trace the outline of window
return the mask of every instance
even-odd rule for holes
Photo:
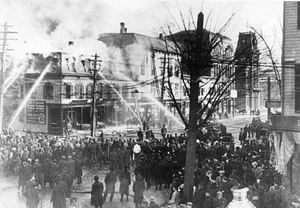
[[[205,91],[204,87],[203,89],[202,87],[200,90],[200,95],[203,96]]]
[[[300,64],[296,64],[295,69],[295,112],[300,112]]]
[[[104,85],[102,89],[103,91],[103,98],[111,98],[111,90],[112,90],[110,86],[106,86]]]
[[[216,64],[214,64],[213,67],[214,70],[213,77],[217,77],[218,71],[218,65]]]
[[[232,48],[228,45],[225,50],[225,55],[226,59],[230,59],[232,56]]]
[[[54,95],[53,97],[53,84],[49,82],[46,82],[43,87],[43,98],[46,99],[53,99]]]
[[[79,99],[82,99],[83,97],[83,85],[81,84],[77,84],[75,87],[75,97]]]
[[[147,65],[148,67],[148,57],[146,54],[144,57],[144,61],[140,66],[140,71],[141,69],[140,74],[141,75],[145,75],[145,69]]]
[[[228,65],[226,65],[224,69],[225,69],[225,78],[229,78],[230,76],[230,70]]]
[[[113,87],[115,88],[111,88],[112,93],[111,98],[118,98],[119,97],[118,93],[120,92],[120,88],[117,86]]]
[[[151,75],[154,76],[155,76],[156,72],[155,69],[156,68],[152,66],[151,71]]]
[[[141,75],[145,75],[145,65],[143,63],[140,67],[140,73]]]
[[[66,94],[65,94],[67,99],[71,99],[72,87],[70,84],[65,84],[65,90]]]
[[[180,93],[179,92],[179,84],[177,83],[176,82],[174,86],[175,88],[175,96],[178,97]]]
[[[168,68],[168,76],[171,77],[173,76],[173,67],[169,65]]]
[[[20,85],[20,98],[24,98],[25,91],[23,90],[25,90],[25,86],[24,85]]]
[[[97,90],[97,94],[100,99],[104,98],[103,97],[103,88],[102,84],[98,84]]]
[[[34,84],[34,81],[29,81],[31,82],[27,82],[26,85],[26,96],[32,88]],[[36,98],[36,94],[35,90],[34,90],[31,95],[31,98],[35,99]]]
[[[175,65],[174,72],[175,77],[179,77],[180,74],[179,73],[180,68],[179,70],[179,65],[176,61]]]
[[[86,88],[86,94],[85,92],[86,98],[91,98],[92,96],[92,85],[90,84],[91,85],[87,85]]]
[[[154,65],[151,65],[151,75],[154,76],[155,76],[156,72],[156,69]]]

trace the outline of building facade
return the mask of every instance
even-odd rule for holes
[[[110,90],[118,89],[119,93],[113,106],[124,103],[118,107],[120,115],[127,115],[123,118],[119,118],[120,123],[148,123],[150,127],[156,127],[168,122],[174,123],[176,120],[176,111],[172,105],[172,101],[167,92],[167,88],[170,88],[174,93],[176,100],[180,103],[182,103],[181,107],[184,108],[184,103],[187,101],[180,77],[180,72],[178,65],[180,58],[170,46],[172,43],[160,37],[151,37],[135,33],[128,33],[124,23],[121,23],[120,33],[108,33],[100,34],[98,40],[106,44],[109,57],[109,63],[102,67],[102,72],[106,80],[105,82],[110,83]],[[111,112],[107,114],[113,115],[116,108],[109,105],[110,99],[103,99],[100,104],[104,111]]]
[[[282,59],[282,74],[281,105],[282,110],[281,115],[271,115],[270,122],[270,128],[271,130],[270,139],[273,149],[271,158],[276,169],[283,174],[283,184],[286,188],[285,190],[294,194],[300,190],[300,178],[299,180],[300,168],[299,164],[300,158],[300,81],[300,50],[299,46],[300,32],[300,2],[284,1],[283,24],[283,36]]]
[[[248,111],[257,110],[260,108],[260,104],[259,75],[259,51],[257,45],[257,40],[254,32],[240,32],[239,35],[237,47],[235,53],[235,61],[236,59],[235,65],[237,73],[236,74],[236,82],[235,84],[237,91],[236,108],[240,110],[244,109]]]
[[[93,79],[92,66],[92,60],[72,54],[61,52],[55,52],[47,55],[41,54],[30,54],[28,57],[28,69],[24,75],[23,92],[23,101],[25,106],[20,113],[19,118],[14,121],[14,126],[22,129],[15,129],[18,130],[36,132],[47,133],[55,135],[63,135],[70,128],[82,129],[90,126],[91,116],[91,104]]]

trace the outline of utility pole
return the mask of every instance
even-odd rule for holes
[[[194,181],[194,173],[195,161],[196,147],[197,129],[197,125],[198,117],[196,110],[200,109],[199,108],[198,100],[199,94],[199,82],[201,75],[199,72],[199,69],[203,69],[203,62],[207,61],[205,56],[203,54],[203,22],[204,16],[201,11],[198,15],[197,24],[195,49],[193,49],[192,54],[195,54],[189,59],[191,72],[190,75],[190,109],[188,129],[188,137],[186,147],[186,159],[185,163],[184,184],[184,195],[188,202],[192,201]]]
[[[2,45],[1,63],[0,78],[0,133],[2,132],[3,126],[3,111],[4,93],[4,78],[5,62],[6,52],[7,40],[17,40],[15,39],[11,39],[7,38],[7,35],[11,33],[15,33],[17,32],[8,31],[8,27],[12,27],[5,22],[4,25],[2,25],[4,28],[3,32],[0,32],[1,33],[3,33],[3,38],[0,39],[3,40]]]
[[[267,99],[270,103],[271,99],[271,84],[270,77],[268,77],[267,80]],[[271,113],[271,109],[269,106],[267,109],[267,120],[269,123]]]
[[[96,92],[97,74],[98,70],[97,68],[97,64],[98,62],[102,62],[101,60],[97,60],[98,56],[99,57],[96,53],[94,56],[94,68],[92,69],[93,71],[93,78],[92,95],[91,112],[91,135],[92,137],[96,136],[97,121],[96,116]]]
[[[164,57],[160,59],[163,59],[163,66],[159,68],[163,68],[162,69],[161,75],[162,73],[161,90],[160,101],[163,106],[164,104],[164,98],[165,84],[166,68],[168,68],[167,72],[167,76],[169,76],[169,67],[170,59],[169,55],[167,58],[167,51],[164,55]],[[165,119],[164,121],[165,115],[163,109],[160,109],[160,113],[161,127],[164,125]]]

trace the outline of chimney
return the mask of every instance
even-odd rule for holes
[[[70,41],[68,42],[69,46],[73,46],[74,45],[74,41]]]
[[[127,28],[124,28],[124,33],[127,33]]]
[[[120,24],[120,33],[124,33],[125,31],[125,24],[126,23],[122,22]]]
[[[163,34],[161,32],[159,35],[159,39],[163,39]]]

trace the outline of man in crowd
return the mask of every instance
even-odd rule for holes
[[[223,195],[222,191],[218,191],[217,193],[217,197],[215,199],[214,197],[213,204],[213,208],[226,208],[227,204],[228,204],[226,199],[221,196]]]
[[[111,194],[110,198],[110,202],[112,202],[115,190],[115,184],[117,180],[117,175],[116,175],[114,167],[110,167],[110,172],[106,174],[105,179],[104,181],[106,186],[104,194],[104,198],[103,201],[105,201],[108,194],[109,193]]]
[[[163,125],[163,127],[161,129],[161,135],[163,140],[165,140],[167,133],[167,129],[165,125]]]

